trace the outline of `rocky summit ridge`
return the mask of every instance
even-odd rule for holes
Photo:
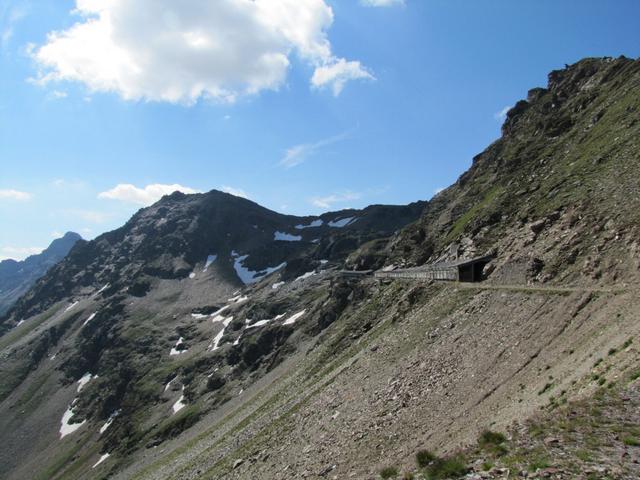
[[[75,246],[66,258],[45,275],[0,321],[0,440],[0,476],[12,479],[116,479],[469,478],[637,478],[640,432],[634,424],[640,376],[639,278],[640,68],[640,61],[622,57],[586,59],[550,74],[547,87],[534,89],[508,112],[501,137],[478,156],[457,182],[429,201],[402,207],[377,206],[302,218],[278,214],[246,200],[217,192],[195,195],[174,194],[137,213],[124,227]],[[492,256],[479,283],[422,282],[341,275],[341,269],[371,270],[416,267],[487,254]]]

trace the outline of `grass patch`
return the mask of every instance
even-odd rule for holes
[[[636,447],[640,446],[640,440],[637,438],[632,436],[628,436],[623,438],[623,443],[628,446],[631,446]]]
[[[528,469],[531,472],[535,472],[538,470],[547,468],[551,466],[550,460],[547,456],[543,455],[537,455],[529,462]]]
[[[392,466],[390,466],[383,468],[380,472],[380,477],[383,479],[387,479],[396,478],[398,475],[398,471],[396,467]]]
[[[505,444],[506,440],[507,440],[505,435],[501,433],[488,430],[484,430],[479,436],[478,443],[481,449],[495,456],[503,456],[507,454],[508,450]]]
[[[465,475],[469,470],[467,466],[466,459],[463,455],[458,455],[446,458],[436,458],[425,470],[426,475],[429,480],[441,480],[460,477]]]
[[[576,457],[582,461],[584,462],[588,462],[592,460],[592,456],[590,451],[585,449],[581,449],[581,450],[576,451]]]
[[[437,459],[437,456],[431,452],[427,450],[421,450],[416,453],[416,464],[421,468],[426,468],[429,464]]]

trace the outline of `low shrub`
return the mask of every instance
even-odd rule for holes
[[[393,466],[383,468],[380,472],[380,477],[383,479],[390,479],[395,478],[398,476],[398,472],[397,468]]]
[[[437,459],[436,455],[431,452],[427,450],[421,450],[416,453],[416,462],[419,468],[423,468],[427,467],[430,463]]]
[[[425,470],[428,480],[439,480],[462,477],[467,473],[469,469],[466,464],[466,460],[461,454],[446,458],[436,458]]]
[[[507,440],[505,435],[501,433],[497,432],[493,432],[489,430],[484,430],[480,435],[478,441],[478,445],[484,450],[496,456],[501,456],[505,455],[508,451],[507,447],[504,444]]]

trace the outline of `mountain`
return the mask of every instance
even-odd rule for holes
[[[534,89],[508,112],[501,137],[478,156],[457,182],[428,202],[401,207],[379,206],[302,218],[277,214],[248,201],[217,192],[198,195],[174,194],[137,213],[125,226],[89,242],[81,242],[16,303],[0,323],[0,475],[10,479],[142,479],[447,478],[638,478],[637,449],[640,439],[637,428],[640,386],[639,207],[640,60],[589,58],[550,74],[547,87]],[[478,283],[439,282],[341,274],[340,270],[423,268],[486,255],[492,258]]]
[[[62,237],[54,240],[49,247],[39,254],[30,256],[23,261],[5,260],[0,262],[0,315],[4,314],[18,298],[28,291],[35,282],[41,277],[54,265],[64,258],[77,241],[81,240],[81,236],[73,232],[68,232]]]
[[[0,429],[11,446],[1,455],[2,476],[14,468],[16,477],[38,475],[40,464],[60,447],[50,440],[62,435],[60,422],[66,409],[72,422],[107,422],[117,416],[112,426],[98,439],[125,453],[160,443],[190,426],[200,417],[224,402],[234,385],[250,384],[295,351],[300,339],[317,334],[322,326],[309,326],[309,334],[293,327],[310,303],[321,304],[320,291],[349,253],[374,238],[386,238],[421,216],[424,201],[405,206],[374,205],[361,210],[350,209],[306,218],[275,213],[251,201],[214,190],[205,194],[185,195],[177,192],[136,213],[123,227],[88,242],[79,241],[63,261],[54,266],[0,320],[2,360],[0,367],[0,409],[7,414]],[[202,397],[203,408],[190,407],[166,422],[157,423],[182,395],[185,403]],[[23,434],[32,422],[50,433],[38,439]],[[27,405],[28,414],[12,415]],[[213,366],[221,373],[203,372]],[[182,375],[189,375],[195,380],[187,383]]]

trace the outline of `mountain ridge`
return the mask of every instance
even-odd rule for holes
[[[83,238],[75,232],[68,232],[60,238],[54,239],[48,247],[39,254],[32,255],[21,261],[9,259],[0,262],[0,316],[7,312],[12,305],[41,277],[45,274],[48,269],[64,258],[75,244]]]

